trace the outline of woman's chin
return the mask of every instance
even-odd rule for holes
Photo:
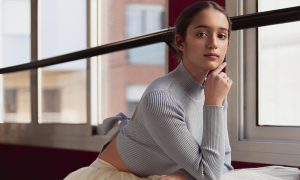
[[[210,63],[206,65],[206,69],[209,71],[212,71],[216,69],[220,64],[218,63]]]

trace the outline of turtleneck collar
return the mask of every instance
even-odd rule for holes
[[[187,70],[184,66],[182,61],[174,71],[174,73],[176,77],[176,79],[185,92],[193,99],[196,100],[200,100],[201,94],[202,94],[203,86],[196,81]]]

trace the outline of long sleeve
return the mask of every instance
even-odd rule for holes
[[[234,169],[231,164],[231,149],[229,140],[227,124],[227,106],[228,108],[227,100],[225,100],[223,104],[224,110],[225,110],[224,115],[225,122],[224,125],[224,130],[225,136],[224,134],[225,142],[225,153],[224,160],[223,173],[230,171]],[[182,169],[180,171],[185,174],[185,175],[188,179],[189,180],[194,180],[195,178],[189,174],[186,170]]]
[[[223,172],[227,172],[233,170],[233,168],[231,164],[231,148],[229,140],[228,130],[227,125],[227,109],[224,114],[225,118],[224,116],[225,121],[224,126],[224,130],[225,146],[225,155]],[[224,105],[224,108],[227,108],[227,101],[225,101],[226,103],[226,105]]]
[[[193,177],[198,180],[207,179],[219,179],[223,170],[225,151],[224,124],[225,118],[223,106],[203,106],[203,135],[201,145],[197,142],[190,132],[185,122],[185,114],[184,110],[168,92],[162,91],[154,91],[144,96],[142,106],[145,126],[148,132],[161,149],[174,161]]]

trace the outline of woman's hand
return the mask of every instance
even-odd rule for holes
[[[222,72],[222,71],[226,66],[226,62],[223,63],[216,69],[212,71],[208,74],[207,78],[204,84],[205,101],[205,105],[217,105],[217,106],[221,105],[228,93],[232,84],[232,80],[228,77],[226,73]]]
[[[187,180],[186,176],[181,172],[179,171],[177,171],[173,173],[168,175],[163,175],[159,177],[159,180]]]

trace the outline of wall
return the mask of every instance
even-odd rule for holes
[[[51,180],[62,179],[70,172],[81,167],[89,165],[97,156],[99,152],[94,152],[80,151],[61,149],[47,148],[28,146],[16,145],[4,144],[0,144],[0,179],[6,180],[23,179],[36,179]]]

